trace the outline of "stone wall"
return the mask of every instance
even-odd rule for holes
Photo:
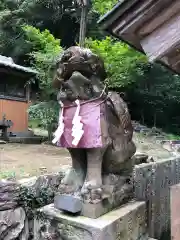
[[[0,239],[7,240],[13,239],[28,240],[29,232],[28,233],[27,223],[28,221],[25,212],[23,208],[18,206],[18,199],[20,191],[20,187],[17,183],[3,180],[1,181],[0,182]]]
[[[14,182],[5,180],[0,180],[0,239],[5,240],[30,240],[33,232],[33,216],[28,212],[31,207],[33,208],[31,213],[33,214],[33,210],[47,204],[52,203],[51,200],[53,200],[53,191],[56,192],[58,188],[62,178],[64,176],[65,170],[63,170],[59,173],[55,174],[51,174],[22,180],[18,182]],[[41,193],[43,189],[47,189],[46,190],[47,195],[43,196],[45,192]],[[46,198],[48,199],[43,199],[43,197]]]
[[[158,239],[162,238],[163,234],[169,232],[170,228],[170,187],[180,182],[180,158],[173,158],[171,159],[163,160],[159,162],[137,165],[134,169],[134,186],[135,196],[136,200],[146,201],[147,205],[148,225],[149,233],[150,237],[153,237]]]
[[[180,236],[180,211],[179,213],[180,205],[180,184],[174,185],[176,186],[171,187],[171,236],[173,240],[179,240]]]

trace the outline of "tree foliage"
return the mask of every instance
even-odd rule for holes
[[[63,49],[60,45],[60,40],[55,38],[48,30],[45,30],[41,32],[40,30],[34,27],[30,26],[24,26],[23,29],[25,33],[26,39],[27,44],[31,47],[31,51],[29,54],[29,56],[31,60],[31,65],[36,68],[36,69],[39,73],[38,76],[39,82],[39,86],[42,91],[40,92],[42,93],[41,97],[42,101],[43,99],[48,100],[52,95],[54,91],[53,91],[51,86],[53,75],[53,67],[55,64],[59,56],[63,50]]]
[[[22,63],[24,60],[26,55],[29,51],[29,47],[25,44],[24,35],[22,29],[22,25],[30,25],[36,27],[42,31],[48,29],[56,38],[61,39],[61,43],[63,47],[69,47],[77,43],[79,33],[80,11],[75,1],[69,0],[23,0],[2,0],[0,4],[0,50],[1,54],[7,55],[13,57],[18,63]],[[102,38],[103,36],[97,24],[97,21],[101,14],[105,13],[107,9],[108,10],[113,6],[116,1],[114,0],[107,0],[103,2],[99,0],[91,0],[92,8],[89,13],[88,20],[88,28],[87,36]]]
[[[112,7],[119,1],[115,0],[108,0],[104,1],[100,0],[94,0],[93,3],[93,10],[94,10],[101,14],[102,15],[106,13],[107,12],[112,9]]]
[[[116,41],[109,37],[104,38],[106,39],[100,40],[87,39],[86,45],[93,51],[101,56],[105,62],[108,75],[106,82],[109,88],[127,92],[129,98],[131,111],[133,119],[144,121],[148,124],[160,126],[167,130],[172,130],[179,133],[180,132],[178,123],[180,119],[177,108],[180,104],[180,80],[178,76],[170,72],[165,68],[157,64],[153,65],[149,63],[144,55],[137,52],[122,42]],[[27,26],[24,29],[28,38],[28,42],[33,50],[30,55],[31,57],[31,63],[38,68],[40,85],[42,91],[41,102],[31,107],[30,112],[32,117],[40,119],[44,126],[49,127],[51,122],[57,122],[58,110],[59,106],[51,98],[54,93],[54,91],[51,86],[52,76],[51,68],[59,54],[63,49],[60,46],[60,41],[54,38],[47,30],[40,32],[38,29]]]
[[[116,41],[109,37],[107,37],[103,40],[96,40],[88,39],[87,42],[87,46],[91,49],[96,53],[101,56],[105,63],[106,69],[108,74],[107,83],[110,88],[119,88],[126,87],[135,82],[143,73],[141,66],[145,64],[147,64],[147,60],[145,56],[136,52],[128,46],[120,41]]]
[[[55,93],[51,87],[52,75],[53,73],[52,68],[55,61],[59,54],[63,49],[76,44],[78,40],[80,11],[75,1],[69,0],[1,0],[0,5],[0,53],[12,57],[17,63],[30,65],[36,68],[39,72],[38,78],[41,91],[40,101],[30,108],[31,117],[40,119],[45,127],[50,126],[51,121],[57,121],[58,106],[55,100]],[[111,9],[118,0],[108,0],[104,1],[96,0],[91,0],[92,7],[89,12],[88,19],[87,45],[104,59],[108,75],[106,82],[110,88],[127,92],[133,119],[141,120],[150,125],[156,124],[179,133],[180,129],[179,121],[180,121],[179,111],[180,103],[180,81],[179,76],[173,74],[163,67],[157,64],[153,65],[149,63],[144,55],[137,52],[125,44],[112,38],[106,36],[100,30],[97,23],[99,17]]]
[[[8,55],[16,59],[17,62],[20,62],[28,52],[27,45],[25,44],[24,35],[22,29],[22,25],[31,25],[42,30],[48,29],[56,38],[62,39],[62,44],[68,46],[75,44],[76,38],[78,31],[79,25],[77,21],[78,12],[76,10],[76,6],[72,0],[51,0],[53,1],[45,0],[3,0],[3,5],[1,2],[0,9],[0,37],[1,41],[0,46],[0,52],[3,54]]]
[[[150,125],[155,125],[162,127],[168,131],[175,131],[176,133],[180,133],[180,127],[179,122],[180,118],[178,110],[180,103],[180,77],[177,75],[171,72],[166,68],[158,64],[150,64],[144,55],[137,52],[125,44],[119,41],[116,41],[108,36],[105,40],[97,40],[87,39],[87,46],[89,47],[104,59],[108,75],[107,81],[108,87],[120,91],[124,91],[128,94],[129,104],[132,116],[132,118]]]
[[[143,121],[145,124],[152,125],[156,125],[168,131],[172,131],[176,133],[180,134],[180,127],[179,122],[180,118],[179,114],[178,109],[180,105],[180,77],[170,71],[164,67],[158,64],[147,64],[142,67],[143,73],[142,77],[140,78],[130,86],[126,90],[129,96],[131,112],[134,119]]]
[[[53,68],[55,64],[58,57],[63,50],[60,44],[60,39],[55,39],[53,35],[47,30],[41,32],[40,30],[35,28],[31,26],[24,26],[23,29],[28,43],[31,47],[32,52],[29,55],[31,62],[32,67],[35,67],[38,72],[38,76],[40,91],[40,101],[30,107],[29,111],[31,119],[36,119],[40,120],[42,125],[46,128],[50,128],[52,123],[57,121],[58,112],[59,108],[56,99],[54,89],[52,88]]]

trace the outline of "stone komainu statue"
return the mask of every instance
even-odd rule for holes
[[[87,200],[92,202],[102,198],[103,192],[103,174],[110,174],[112,173],[121,175],[125,172],[131,172],[133,164],[131,158],[134,154],[136,150],[134,143],[132,141],[133,130],[130,117],[127,106],[116,92],[108,92],[105,86],[106,73],[103,61],[98,56],[94,54],[88,49],[77,47],[71,47],[64,52],[57,64],[57,69],[53,83],[55,87],[59,89],[58,100],[61,106],[61,111],[59,119],[59,126],[56,132],[54,142],[60,147],[68,148],[72,158],[72,168],[65,177],[62,182],[61,191],[65,193],[80,193]]]

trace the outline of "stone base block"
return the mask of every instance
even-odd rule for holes
[[[149,239],[146,233],[146,208],[144,202],[131,202],[127,204],[98,218],[99,219],[93,219],[81,216],[76,216],[68,215],[55,208],[54,209],[54,205],[49,205],[43,208],[38,211],[36,219],[34,221],[34,240],[54,239],[55,240],[63,239],[90,240],[147,240]]]
[[[129,199],[132,199],[132,191],[131,187],[130,190],[124,191],[126,193],[122,193],[122,191],[115,192],[114,194],[107,198],[106,198],[99,202],[95,204],[87,203],[86,202],[82,203],[82,208],[81,215],[87,217],[91,218],[96,219],[105,214],[113,210],[118,207],[123,205],[123,204],[128,202]]]
[[[180,184],[171,187],[171,236],[173,240],[179,240],[180,238],[180,211],[179,213],[180,205]]]
[[[68,195],[65,193],[60,193],[56,195],[54,202],[54,206],[59,210],[68,212],[73,213],[78,213],[83,216],[86,217],[95,219],[103,215],[124,204],[128,202],[133,199],[133,187],[132,180],[130,176],[122,176],[111,174],[107,175],[103,175],[103,191],[104,193],[102,197],[103,198],[96,202],[91,201],[91,193],[87,194],[87,199],[82,197],[82,198],[76,196],[77,194],[76,192],[75,196],[70,194]]]
[[[99,202],[100,203],[92,204],[87,202],[83,202],[81,215],[87,217],[96,219],[97,218],[115,209],[132,200],[133,196],[133,185],[131,184],[127,184],[125,183],[126,179],[122,177],[113,175],[109,175],[109,176],[104,177],[104,190],[106,194],[106,197]],[[113,177],[114,179],[113,180],[109,177]]]

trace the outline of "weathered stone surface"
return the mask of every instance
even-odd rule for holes
[[[21,186],[26,187],[33,187],[35,184],[38,178],[39,177],[33,176],[35,177],[28,178],[24,178],[19,180],[18,182]]]
[[[174,158],[170,159],[164,160],[158,162],[138,165],[134,169],[134,186],[135,196],[136,200],[146,201],[148,209],[148,230],[150,237],[153,237],[159,239],[163,232],[168,232],[170,229],[170,187],[180,182],[180,158]]]
[[[161,142],[163,148],[169,151],[174,153],[174,155],[179,156],[180,154],[180,141],[178,140],[165,140]]]
[[[5,240],[28,240],[29,234],[28,223],[26,217],[25,210],[24,212],[23,208],[15,208],[17,209],[13,209],[4,211],[0,211],[0,239]]]
[[[97,202],[98,203],[91,203],[84,201],[83,204],[81,215],[91,218],[95,218],[95,219],[103,215],[125,203],[126,203],[133,198],[133,186],[131,182],[127,183],[127,177],[120,176],[112,174],[104,176],[103,175],[103,179],[104,195],[102,200]]]
[[[179,213],[180,205],[180,184],[171,187],[171,238],[174,240],[179,240],[180,238],[180,211]]]
[[[35,219],[34,224],[34,240],[39,240],[50,239],[59,240],[64,239],[69,240],[73,239],[80,240],[84,239],[89,240],[129,240],[127,239],[136,240],[148,240],[146,233],[146,210],[145,203],[141,202],[132,202],[125,205],[120,208],[105,215],[97,219],[92,219],[80,216],[78,217],[74,217],[67,215],[56,209],[51,205],[45,207],[40,209],[41,215],[43,219],[39,218]]]
[[[74,195],[70,194],[69,195],[63,194],[58,194],[60,195],[55,198],[54,204],[55,202],[55,207],[60,210],[71,211],[69,212],[75,213],[80,212],[83,216],[91,218],[97,218],[119,206],[127,202],[131,199],[133,198],[133,186],[131,177],[125,175],[123,176],[113,174],[109,174],[107,175],[103,175],[102,179],[103,181],[103,191],[104,193],[101,199],[95,202],[90,202],[91,196],[91,192],[89,192],[89,197],[87,193],[86,192],[86,197],[88,197],[88,198],[84,199],[79,196],[76,195],[76,192]],[[79,202],[78,206],[76,206],[78,196]],[[65,198],[68,201],[64,201]],[[79,211],[81,207],[82,211]],[[96,194],[95,191],[94,194]]]
[[[148,159],[148,155],[144,153],[136,152],[134,156],[132,157],[133,161],[137,164],[146,163]]]
[[[0,180],[0,211],[6,210],[14,208],[18,205],[19,187],[19,185],[15,182],[4,180]]]
[[[68,166],[66,167],[61,169],[61,171],[57,173],[49,174],[42,175],[38,177],[34,177],[22,179],[17,182],[21,185],[21,186],[34,189],[36,193],[36,195],[38,195],[40,190],[44,188],[48,189],[48,188],[53,190],[57,190],[60,184],[62,179],[65,175],[66,171],[68,170]]]
[[[38,178],[33,187],[36,190],[37,194],[39,193],[40,189],[45,188],[49,188],[54,189],[58,188],[58,187],[60,183],[62,178],[60,174],[58,173],[56,174],[51,174],[43,175],[39,177]]]

